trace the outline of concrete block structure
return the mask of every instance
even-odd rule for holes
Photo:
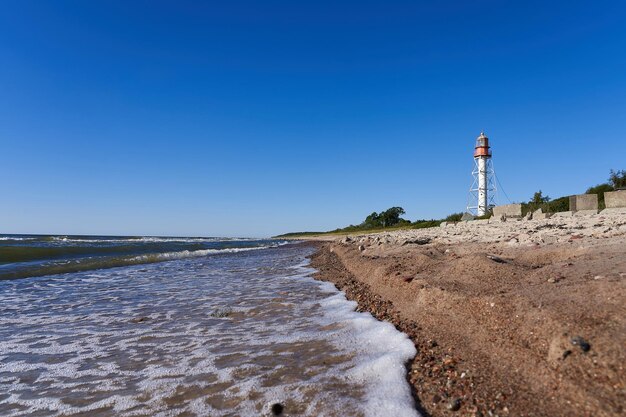
[[[619,207],[617,208],[606,208],[599,213],[601,214],[619,214],[626,215],[626,207]]]
[[[594,212],[597,214],[599,206],[598,205],[598,194],[583,194],[581,195],[576,195],[570,196],[569,201],[569,207],[571,212],[584,212],[584,214],[593,214]]]
[[[619,190],[621,191],[606,192],[604,193],[605,205],[607,209],[612,208],[626,208],[626,190]]]
[[[463,214],[461,218],[461,221],[470,221],[474,220],[475,216],[467,212]]]
[[[532,219],[535,220],[542,220],[550,217],[548,213],[543,213],[543,209],[539,208],[532,213]]]
[[[509,204],[507,205],[495,206],[493,209],[493,216],[495,219],[499,219],[503,217],[508,218],[522,218],[522,204]]]

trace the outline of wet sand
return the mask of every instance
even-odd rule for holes
[[[419,352],[408,368],[407,375],[425,416],[615,416],[623,414],[626,399],[626,214],[612,214],[487,224],[465,223],[437,228],[348,237],[319,243],[320,248],[312,259],[312,265],[319,270],[318,279],[330,281],[359,303],[359,310],[372,312],[378,319],[390,321],[412,338]]]

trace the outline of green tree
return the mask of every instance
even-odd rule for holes
[[[400,217],[401,215],[405,214],[405,210],[400,207],[393,207],[379,213],[373,211],[370,215],[369,214],[361,225],[362,228],[366,229],[391,227],[403,223],[410,223],[410,222]]]
[[[621,170],[615,171],[611,169],[610,171],[609,184],[615,189],[622,188],[626,188],[626,170]]]
[[[541,190],[538,190],[540,191],[534,193],[532,200],[528,203],[533,204],[538,206],[550,201],[550,197],[546,196],[544,197]]]
[[[364,227],[369,228],[377,228],[382,227],[382,222],[380,216],[377,212],[373,212],[368,216],[367,216],[365,220],[362,224]]]
[[[449,222],[456,222],[461,221],[463,214],[464,213],[460,212],[458,213],[454,213],[447,216],[444,220],[444,221]]]
[[[404,220],[399,216],[405,214],[405,210],[400,207],[392,207],[383,212],[380,213],[380,219],[383,227],[390,227],[396,225]]]
[[[549,204],[550,200],[551,200],[549,196],[543,196],[541,189],[533,194],[533,196],[528,203],[522,203],[522,212],[525,214],[529,212],[532,212],[540,208],[544,211],[549,211]]]

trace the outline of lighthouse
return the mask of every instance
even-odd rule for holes
[[[470,188],[469,199],[467,209],[468,212],[477,216],[482,216],[488,213],[490,209],[494,206],[496,188],[495,185],[495,174],[492,161],[492,154],[489,143],[489,139],[482,131],[477,138],[474,150],[474,168],[472,174],[473,178],[473,182]]]

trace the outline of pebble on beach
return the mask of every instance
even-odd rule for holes
[[[447,408],[451,411],[457,411],[460,409],[461,405],[461,401],[458,399],[451,399],[447,404]]]
[[[272,414],[276,416],[282,415],[282,414],[284,410],[284,406],[280,403],[273,403],[271,407]]]
[[[588,352],[591,348],[591,346],[585,339],[580,336],[574,336],[576,337],[572,337],[571,342],[572,345],[577,346],[584,352]]]

